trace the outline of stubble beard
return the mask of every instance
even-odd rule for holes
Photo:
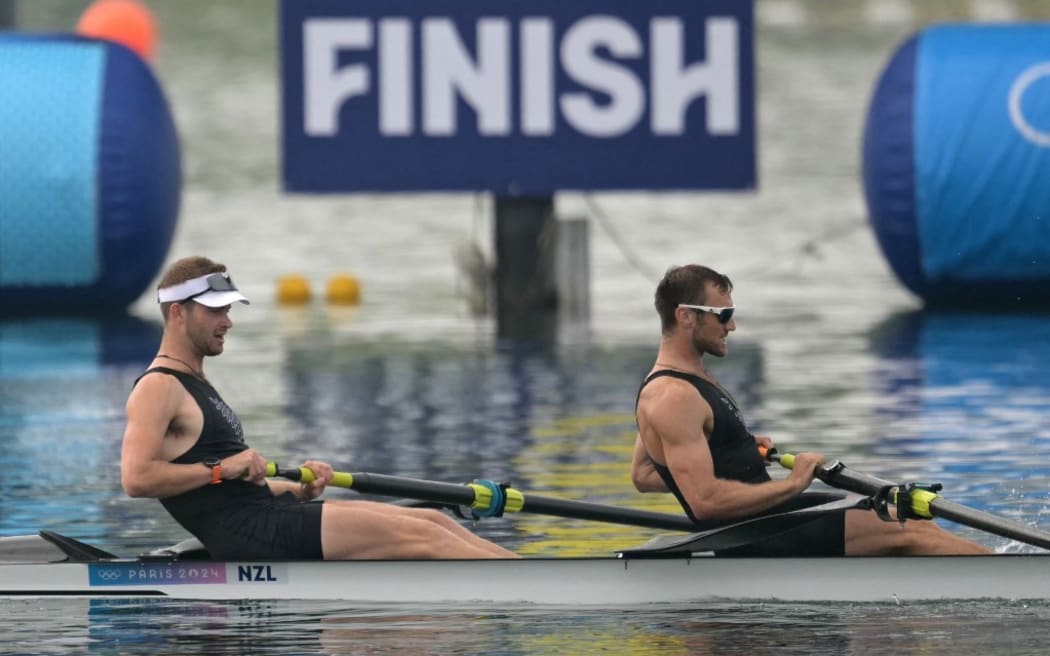
[[[699,335],[699,330],[694,330],[692,337],[692,344],[698,358],[702,357],[705,354],[709,354],[714,357],[724,358],[726,354],[726,349],[721,347],[721,343],[713,350],[712,345],[704,341]]]
[[[213,339],[211,339],[206,336],[194,335],[191,340],[195,349],[204,357],[220,355],[223,350],[223,343],[216,344]]]

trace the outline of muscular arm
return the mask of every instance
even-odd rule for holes
[[[647,389],[639,405],[640,423],[648,439],[656,441],[662,449],[662,456],[695,517],[706,519],[728,519],[752,515],[771,508],[796,496],[812,483],[814,469],[821,457],[816,454],[799,454],[795,467],[787,478],[755,484],[717,478],[704,427],[713,428],[713,414],[709,405],[685,382],[665,379]]]
[[[127,423],[123,439],[121,455],[121,479],[123,488],[129,496],[161,498],[178,494],[208,484],[211,479],[211,471],[197,464],[173,464],[165,451],[164,439],[177,416],[186,392],[174,377],[163,375],[147,375],[135,386],[126,404]]]

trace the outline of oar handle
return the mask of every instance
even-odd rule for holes
[[[281,468],[274,462],[268,462],[266,476],[273,477],[277,476],[306,484],[313,482],[316,478],[314,472],[310,469],[306,467],[290,468]],[[334,472],[333,477],[329,484],[336,487],[345,488],[349,489],[353,487],[353,474],[346,472]]]
[[[793,469],[795,461],[795,454],[780,454],[775,447],[769,447],[759,446],[758,450],[762,458],[771,462],[776,462],[786,469]]]

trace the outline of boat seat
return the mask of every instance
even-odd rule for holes
[[[160,560],[209,560],[210,556],[207,550],[201,542],[196,537],[191,537],[170,546],[153,550],[140,556],[141,559]]]

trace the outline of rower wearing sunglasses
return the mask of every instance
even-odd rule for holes
[[[707,267],[690,265],[670,268],[656,289],[655,304],[663,330],[655,363],[639,390],[636,406],[638,431],[632,458],[632,482],[640,492],[671,492],[700,531],[762,515],[806,508],[843,499],[843,495],[807,491],[824,456],[817,453],[797,453],[791,473],[785,479],[771,480],[758,447],[773,448],[770,438],[754,436],[748,431],[739,405],[706,368],[705,356],[722,358],[728,354],[728,336],[737,329],[731,279]],[[821,556],[895,554],[957,554],[988,553],[987,549],[943,530],[929,522],[886,522],[870,509],[837,509],[801,526],[759,542],[721,552],[734,555]]]
[[[317,500],[334,475],[330,464],[312,459],[302,465],[313,472],[315,480],[307,484],[266,479],[267,461],[246,443],[242,423],[205,376],[203,358],[221,354],[232,323],[229,314],[233,303],[248,304],[223,265],[196,255],[174,262],[161,278],[157,298],[165,325],[160,347],[149,369],[137,379],[126,405],[127,421],[121,453],[122,485],[128,496],[158,498],[174,519],[203,543],[212,558],[250,560],[295,559],[498,558],[516,555],[479,537],[439,511],[363,501]]]

